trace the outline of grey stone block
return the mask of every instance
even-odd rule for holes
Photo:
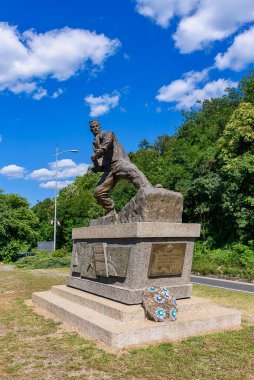
[[[97,239],[108,239],[131,238],[183,238],[181,237],[190,238],[196,238],[200,236],[200,224],[186,223],[173,223],[151,222],[132,222],[134,223],[118,224],[114,225],[92,226],[88,227],[74,228],[72,232],[72,237],[74,240]]]
[[[93,226],[75,229],[73,231],[74,240],[72,266],[68,282],[69,286],[127,304],[137,304],[142,302],[142,295],[145,289],[150,286],[164,286],[169,287],[177,298],[185,298],[191,296],[190,274],[191,270],[194,240],[200,233],[200,225],[196,224],[169,223],[157,222],[134,222],[124,224]],[[102,253],[90,254],[97,251]],[[86,255],[84,259],[81,254]]]
[[[95,219],[90,222],[90,226],[103,225],[118,223],[147,222],[158,222],[156,221],[171,223],[182,223],[183,201],[183,196],[179,193],[160,188],[144,187],[139,189],[135,196],[128,202],[118,214],[116,218],[112,216]]]

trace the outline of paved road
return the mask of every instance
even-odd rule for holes
[[[191,282],[197,284],[208,286],[221,288],[243,292],[250,293],[254,293],[254,284],[245,282],[233,281],[229,280],[217,279],[208,277],[198,276],[191,276]]]

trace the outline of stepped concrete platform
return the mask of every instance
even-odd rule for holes
[[[157,322],[146,320],[143,308],[139,305],[127,305],[82,291],[62,285],[52,287],[51,291],[33,293],[33,302],[40,307],[52,313],[62,321],[67,323],[77,328],[80,332],[102,341],[108,345],[115,347],[123,348],[128,346],[165,340],[175,340],[214,331],[240,327],[241,321],[241,315],[239,311],[232,309],[221,307],[214,304],[209,300],[196,297],[178,300],[179,309],[176,321],[162,322]]]

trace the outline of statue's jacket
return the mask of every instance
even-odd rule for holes
[[[113,131],[102,131],[95,136],[93,143],[94,150],[98,149],[102,149],[104,152],[102,157],[97,159],[97,162],[93,162],[96,167],[97,171],[110,171],[111,165],[115,162],[123,159],[129,161],[130,161],[128,156],[125,151],[122,145],[120,144],[115,135]]]

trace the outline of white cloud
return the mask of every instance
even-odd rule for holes
[[[55,99],[59,97],[59,96],[63,94],[63,92],[64,92],[62,88],[58,88],[58,90],[53,93],[52,98]]]
[[[65,179],[73,177],[80,176],[86,173],[88,169],[89,165],[84,163],[78,164],[77,164],[73,161],[70,159],[64,159],[58,161],[58,179]],[[37,180],[42,181],[49,180],[53,178],[55,178],[56,174],[55,166],[55,162],[51,162],[53,163],[49,163],[49,165],[50,169],[46,168],[43,168],[32,171],[27,177],[28,178]]]
[[[93,117],[101,116],[109,112],[111,110],[110,109],[114,108],[118,105],[120,97],[120,95],[119,94],[115,92],[110,95],[106,94],[96,97],[93,95],[86,96],[84,100],[90,107],[90,116]]]
[[[153,20],[156,24],[164,28],[168,27],[171,19],[175,16],[178,15],[182,16],[187,14],[194,9],[199,2],[199,0],[140,0],[136,0],[136,9],[138,13]]]
[[[75,167],[78,165],[71,159],[61,159],[63,160],[58,160],[58,168],[68,168]],[[54,162],[50,162],[49,165],[49,166],[51,169],[55,169],[56,165],[56,164],[55,160]]]
[[[208,78],[208,69],[201,72],[193,72],[187,73],[183,79],[179,79],[172,82],[168,85],[163,86],[160,88],[156,97],[157,100],[165,102],[171,102],[176,103],[176,109],[187,109],[193,106],[198,102],[202,102],[203,100],[208,99],[219,97],[223,95],[226,88],[230,87],[234,87],[238,84],[230,80],[220,79],[209,82],[207,82]]]
[[[0,169],[0,174],[8,177],[9,178],[21,178],[24,176],[25,172],[25,168],[23,167],[17,166],[16,164],[13,164],[5,166],[4,167]]]
[[[51,189],[55,189],[56,183],[56,181],[49,181],[45,183],[42,183],[38,186],[41,188]],[[73,183],[73,181],[67,180],[65,181],[58,181],[57,184],[57,189],[64,189],[62,188],[66,187],[72,183]]]
[[[28,94],[32,92],[36,91],[36,87],[37,87],[35,82],[18,82],[12,86],[10,86],[10,90],[14,93],[16,94],[23,93],[28,93]]]
[[[33,93],[35,90],[34,98],[37,100],[46,95],[46,90],[40,87],[37,88],[37,81],[43,81],[48,78],[52,78],[61,81],[65,81],[74,75],[80,70],[84,69],[89,62],[98,67],[102,67],[105,60],[110,56],[115,53],[121,43],[116,39],[110,39],[103,34],[97,34],[88,30],[80,29],[65,28],[53,30],[43,33],[37,33],[33,30],[28,30],[21,34],[16,27],[11,26],[7,23],[0,23],[0,91],[7,89],[15,93]]]
[[[212,42],[218,40],[222,40],[233,34],[242,26],[254,20],[254,7],[253,0],[196,0],[136,0],[136,10],[144,16],[148,17],[164,28],[168,27],[170,21],[174,16],[179,17],[177,28],[173,37],[177,48],[183,53],[188,53],[202,49]]]
[[[254,26],[235,37],[233,44],[232,44],[224,54],[220,53],[215,58],[215,66],[221,70],[227,69],[228,68],[232,70],[239,71],[245,68],[250,64],[254,62]]]
[[[44,97],[48,96],[47,90],[41,87],[38,87],[32,97],[34,97],[32,98],[36,100],[40,100]]]

